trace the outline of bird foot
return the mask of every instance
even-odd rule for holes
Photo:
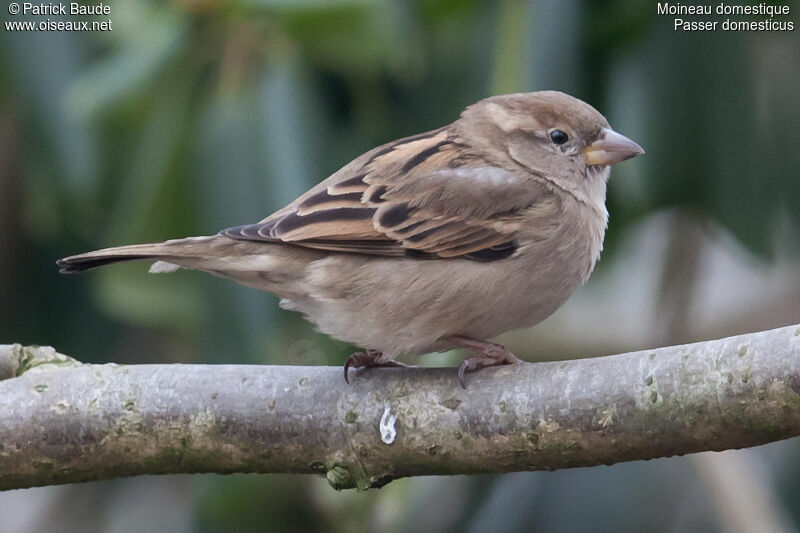
[[[478,340],[458,335],[445,337],[444,340],[458,347],[468,349],[479,354],[466,358],[459,367],[458,372],[458,380],[462,388],[466,389],[465,380],[465,373],[472,372],[485,367],[515,364],[520,364],[524,362],[503,346],[498,344]]]
[[[349,356],[344,365],[344,379],[349,385],[349,380],[348,371],[350,367],[357,368],[390,367],[399,367],[406,368],[410,366],[385,357],[381,351],[367,349],[365,352],[356,352]]]

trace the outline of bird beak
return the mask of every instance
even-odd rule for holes
[[[603,128],[595,141],[584,149],[583,152],[586,158],[587,165],[611,165],[631,158],[644,153],[644,151],[637,143],[626,137],[608,128]]]

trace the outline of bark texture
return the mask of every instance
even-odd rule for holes
[[[44,347],[0,346],[0,490],[146,474],[206,472],[286,472],[323,474],[335,489],[379,487],[398,477],[568,468],[759,445],[800,434],[800,325],[779,329],[713,341],[605,357],[486,369],[467,376],[467,391],[458,386],[455,369],[373,369],[351,375],[351,386],[344,383],[341,368],[323,367],[221,365],[85,365]]]

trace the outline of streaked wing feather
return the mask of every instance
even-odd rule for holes
[[[272,242],[287,242],[310,248],[394,257],[406,255],[441,258],[463,256],[478,260],[489,260],[510,255],[515,249],[514,236],[520,228],[519,213],[536,202],[543,192],[535,181],[498,168],[468,153],[444,128],[385,145],[365,154],[285,208],[257,224],[229,228],[220,233],[231,238]]]

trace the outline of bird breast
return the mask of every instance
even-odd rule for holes
[[[380,350],[391,356],[422,353],[447,349],[438,340],[444,336],[458,334],[488,340],[506,331],[534,325],[553,313],[589,275],[599,254],[606,222],[605,217],[571,198],[559,198],[526,214],[528,224],[519,237],[519,248],[512,257],[484,263],[463,259],[435,260],[361,258],[351,255],[331,255],[308,264],[305,277],[307,293],[282,302],[284,306],[304,313],[321,331],[341,340],[363,347]]]

